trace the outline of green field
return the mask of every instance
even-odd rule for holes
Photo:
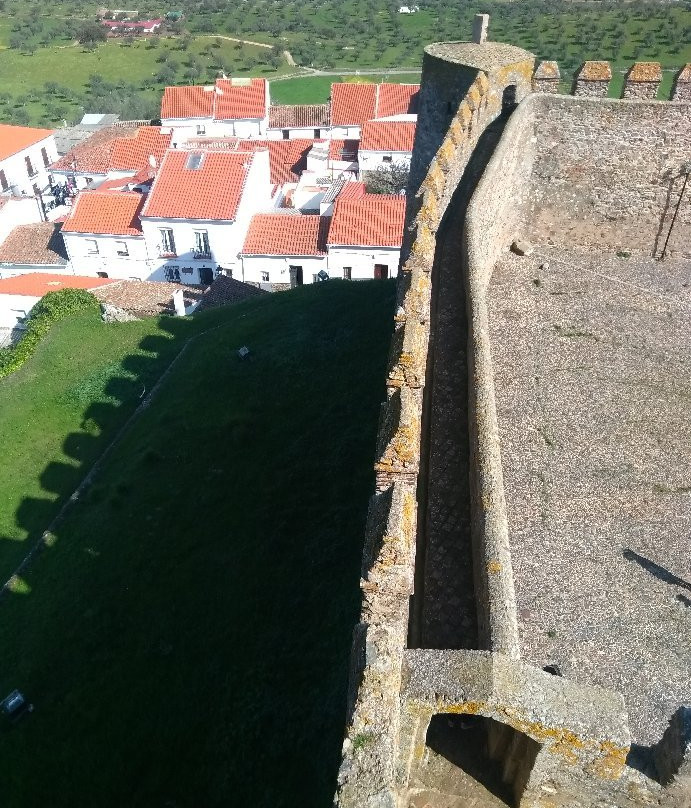
[[[16,375],[0,382],[0,394],[19,411],[2,429],[15,428],[14,480],[2,480],[4,502],[12,502],[19,533],[35,500],[52,500],[65,465],[86,467],[95,433],[114,429],[114,412],[124,411],[191,331],[217,326],[191,345],[148,409],[119,444],[84,498],[74,505],[49,546],[0,606],[0,644],[3,650],[0,694],[20,687],[35,705],[35,712],[0,734],[0,777],[3,808],[98,806],[102,808],[237,806],[328,808],[333,793],[343,731],[350,640],[359,605],[358,581],[365,515],[373,484],[372,459],[395,299],[393,282],[348,283],[332,281],[210,312],[186,321],[184,333],[174,318],[105,327],[91,314],[57,324],[34,358]],[[55,399],[81,403],[71,415],[53,415]],[[236,348],[249,345],[251,358],[239,361]],[[31,445],[42,432],[48,434],[41,447]],[[45,411],[31,402],[46,396]]]
[[[6,0],[0,30],[0,82],[0,120],[51,125],[78,120],[83,111],[117,112],[128,118],[156,116],[164,86],[212,81],[219,71],[272,78],[301,71],[286,62],[282,52],[288,49],[299,66],[337,72],[407,70],[416,71],[421,65],[424,46],[433,41],[468,40],[474,13],[483,11],[491,14],[490,38],[526,47],[540,59],[557,59],[562,70],[563,89],[568,91],[574,71],[584,59],[610,59],[616,73],[610,96],[618,95],[624,71],[636,60],[658,60],[667,71],[659,98],[668,97],[674,71],[691,60],[691,8],[687,2],[574,2],[556,5],[544,0],[488,0],[481,5],[461,4],[447,0],[426,0],[417,14],[403,15],[382,0],[243,0],[242,5],[223,0],[190,0],[178,6],[185,12],[182,22],[163,37],[126,43],[117,39],[89,50],[73,43],[81,24],[95,19],[97,4],[89,2],[61,2],[48,8],[36,0]],[[329,77],[290,80],[274,90],[274,97],[281,102],[306,103],[325,100]],[[217,39],[225,36],[267,43],[271,49]],[[162,15],[169,7],[154,5],[139,10],[143,17]],[[107,84],[97,92],[89,78],[95,75]]]

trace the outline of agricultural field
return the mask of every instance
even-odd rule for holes
[[[90,487],[53,534],[50,544],[0,603],[1,694],[19,687],[36,706],[33,713],[14,726],[0,729],[0,776],[3,808],[96,806],[100,808],[250,805],[266,808],[329,806],[335,786],[344,723],[351,634],[359,609],[359,574],[367,503],[373,489],[375,437],[392,324],[395,286],[391,280],[354,283],[330,281],[192,316],[105,326],[95,313],[59,322],[31,360],[19,372],[0,381],[0,415],[27,460],[0,481],[7,544],[26,533],[26,512],[38,501],[44,521],[93,459],[96,436],[112,434],[138,396],[193,333],[199,334],[168,376],[154,400],[116,446]],[[241,361],[236,352],[244,344],[251,356]]]
[[[272,94],[281,103],[316,103],[326,100],[325,89],[340,76],[371,69],[385,75],[394,68],[418,73],[425,44],[440,40],[468,39],[474,14],[481,11],[491,13],[490,38],[523,46],[540,58],[559,61],[567,90],[574,71],[584,59],[609,59],[616,71],[610,95],[618,95],[625,70],[636,60],[661,60],[666,71],[659,98],[668,96],[675,70],[691,60],[691,6],[687,0],[677,3],[649,2],[645,0],[555,3],[548,0],[491,0],[477,5],[443,0],[421,0],[419,13],[405,15],[383,0],[245,0],[240,5],[226,0],[186,0],[180,6],[182,20],[166,27],[164,36],[132,37],[80,44],[78,39],[85,26],[96,22],[97,3],[61,2],[48,7],[36,0],[0,0],[0,120],[53,126],[78,121],[83,111],[119,113],[128,118],[157,117],[162,90],[168,84],[211,82],[220,71],[241,76],[292,77]],[[139,18],[156,17],[169,9],[153,4],[139,7]],[[313,70],[334,72],[334,78],[308,76]],[[283,53],[288,50],[298,66],[291,66]],[[412,80],[389,74],[390,81]]]

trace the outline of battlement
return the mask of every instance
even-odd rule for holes
[[[656,777],[628,765],[633,730],[641,734],[641,716],[627,712],[620,691],[554,676],[531,658],[526,622],[514,581],[514,565],[526,563],[514,540],[515,504],[507,503],[504,470],[520,440],[502,448],[503,423],[522,423],[510,382],[498,403],[490,305],[508,312],[503,339],[515,336],[509,325],[516,306],[492,298],[495,268],[513,241],[527,234],[551,243],[598,246],[605,250],[658,250],[663,235],[671,255],[687,255],[691,213],[683,204],[691,106],[652,102],[662,74],[658,64],[639,63],[628,72],[623,94],[627,102],[605,98],[613,75],[608,62],[585,62],[574,81],[574,97],[556,95],[562,75],[556,62],[544,62],[534,70],[534,56],[520,49],[486,41],[486,18],[476,24],[475,43],[437,43],[425,49],[417,133],[412,161],[397,307],[375,463],[376,491],[370,503],[362,570],[363,613],[354,633],[349,714],[337,799],[340,808],[405,808],[419,804],[440,805],[436,779],[424,790],[432,765],[435,731],[452,732],[456,715],[484,721],[488,754],[498,761],[513,804],[522,807],[561,803],[586,808],[598,803],[627,808],[656,804],[672,807],[686,805],[690,731],[687,708],[654,712],[646,739],[654,753]],[[467,540],[450,533],[451,546],[441,550],[439,575],[453,575],[449,557],[466,541],[463,569],[471,568],[478,630],[445,643],[425,625],[426,569],[440,551],[430,544],[432,531],[449,532],[458,487],[469,484],[471,527]],[[465,367],[467,408],[452,428],[458,437],[468,423],[466,481],[457,466],[435,465],[435,454],[450,436],[435,434],[440,411],[449,406],[449,377],[436,378],[450,357]],[[672,99],[682,102],[691,88],[691,65],[677,74]],[[528,351],[512,355],[502,350],[521,372]],[[561,327],[553,330],[556,340],[581,334]],[[676,698],[687,693],[683,680],[675,680]],[[658,149],[659,132],[664,130],[665,152]],[[528,512],[542,495],[532,491]],[[458,324],[468,337],[450,336]],[[449,338],[454,340],[451,353],[442,349]],[[441,498],[432,488],[447,485]],[[667,329],[663,316],[655,327]]]

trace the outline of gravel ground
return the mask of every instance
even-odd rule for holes
[[[691,578],[689,545],[691,537],[691,260],[656,262],[649,258],[542,247],[526,258],[508,254],[498,263],[488,292],[497,403],[523,658],[538,665],[557,664],[568,678],[616,689],[627,698],[633,742],[646,746],[657,741],[677,706],[691,703]]]

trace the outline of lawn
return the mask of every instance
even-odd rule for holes
[[[393,282],[330,282],[247,302],[231,309],[189,348],[153,403],[119,445],[84,500],[78,503],[15,593],[2,600],[0,693],[19,686],[35,704],[35,712],[0,736],[0,769],[4,808],[34,806],[236,806],[328,808],[334,788],[344,722],[350,634],[357,616],[359,568],[367,500],[372,490],[374,441],[391,328]],[[239,361],[235,350],[249,345],[250,359]]]
[[[375,82],[408,83],[420,83],[420,73],[393,74],[382,73],[374,75],[369,74],[356,77],[350,76],[307,76],[271,82],[271,93],[272,103],[285,104],[310,104],[325,103],[331,95],[331,85],[340,81],[351,81],[357,77],[358,81]]]

